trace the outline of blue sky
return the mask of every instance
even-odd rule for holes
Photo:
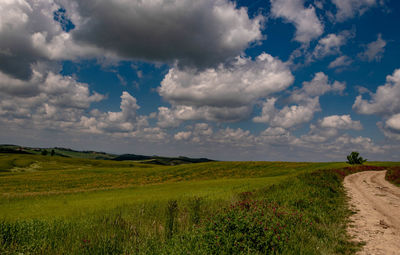
[[[398,31],[400,4],[393,0],[274,0],[246,1],[214,0],[194,1],[190,0],[152,1],[51,0],[17,1],[10,0],[0,2],[0,142],[32,146],[62,146],[77,149],[154,155],[204,157],[226,160],[342,161],[351,151],[358,151],[369,160],[400,160],[400,35]]]

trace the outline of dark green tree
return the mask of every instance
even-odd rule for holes
[[[53,148],[51,151],[51,156],[54,156],[55,154],[55,152]]]
[[[347,157],[347,163],[350,164],[362,164],[367,161],[367,159],[363,159],[359,154],[358,152],[351,152]]]
[[[43,149],[41,152],[41,155],[46,156],[48,154],[47,150]]]

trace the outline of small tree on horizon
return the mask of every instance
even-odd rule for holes
[[[363,159],[359,154],[358,152],[354,152],[354,151],[350,153],[347,157],[347,163],[350,164],[362,164],[367,161],[367,159]]]
[[[53,148],[51,151],[51,156],[54,156],[55,152]]]
[[[48,154],[47,150],[43,149],[41,152],[41,155],[46,156]]]

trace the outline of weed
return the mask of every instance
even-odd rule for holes
[[[176,230],[177,226],[176,227],[177,222],[178,206],[177,200],[171,200],[169,201],[168,201],[166,213],[166,231],[165,229],[166,234],[166,238],[169,239],[171,238]]]

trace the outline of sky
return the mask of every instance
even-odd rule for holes
[[[201,0],[1,0],[0,5],[0,143],[44,147],[56,146],[84,150],[169,156],[207,157],[218,160],[318,161],[343,161],[351,151],[356,151],[369,160],[400,161],[400,2],[395,0]]]

